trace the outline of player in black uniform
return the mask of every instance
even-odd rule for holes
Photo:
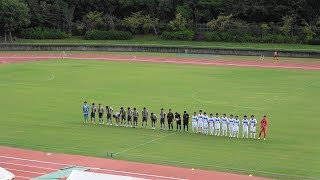
[[[169,129],[167,130],[173,130],[173,122],[174,116],[172,112],[171,113],[171,109],[169,109],[169,111],[167,115],[168,125]]]
[[[178,131],[178,130],[181,131],[181,118],[180,114],[176,112],[175,114],[175,118],[177,126],[177,130],[176,131]]]
[[[157,117],[154,113],[151,113],[151,118],[150,116],[152,123],[152,129],[156,130],[154,129],[156,129],[156,125]]]
[[[189,114],[185,111],[184,110],[183,119],[183,128],[184,132],[185,130],[188,131],[189,118]]]

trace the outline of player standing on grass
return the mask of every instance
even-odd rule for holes
[[[134,108],[133,115],[133,127],[137,127],[138,123],[139,112],[138,112],[136,108]]]
[[[92,103],[91,112],[91,123],[95,124],[95,118],[96,110],[95,103]]]
[[[144,127],[144,121],[146,125],[145,128],[147,128],[147,123],[148,115],[148,111],[144,106],[142,113],[142,127]]]
[[[229,124],[229,127],[228,125],[229,129],[229,137],[233,137],[234,126],[234,122],[235,118],[234,120],[233,115],[230,115],[229,122],[228,120]]]
[[[202,110],[199,110],[198,119],[198,133],[203,133],[203,117]]]
[[[165,113],[163,108],[161,108],[160,115],[160,120],[161,128],[159,129],[164,130],[165,130],[165,121],[166,113]]]
[[[226,114],[223,114],[223,117],[221,118],[222,128],[222,136],[227,136],[227,131],[228,117],[227,119]]]
[[[240,120],[239,120],[237,115],[235,116],[234,125],[234,129],[233,134],[234,132],[233,137],[235,137],[239,138],[239,132]]]
[[[186,110],[185,112],[184,110],[183,119],[183,129],[185,132],[185,129],[188,133],[189,121],[189,115]]]
[[[274,60],[279,60],[278,57],[278,51],[274,51]]]
[[[192,131],[193,133],[197,132],[198,128],[197,121],[198,121],[198,117],[195,111],[194,114],[192,117]]]
[[[263,131],[264,134],[264,140],[266,140],[267,132],[267,127],[269,122],[268,121],[266,117],[266,115],[264,115],[262,120],[260,121],[261,127],[260,133],[259,134],[259,138],[258,138],[259,140]]]
[[[155,131],[156,128],[157,116],[153,113],[152,112],[150,117],[152,122],[152,129],[154,129]]]
[[[173,122],[174,116],[171,109],[169,109],[169,111],[167,115],[168,125],[169,126],[168,130],[173,130]]]
[[[254,115],[251,115],[251,118],[249,122],[250,128],[250,138],[254,138],[255,140],[256,136],[256,129],[257,121],[254,117]]]
[[[214,121],[215,127],[215,131],[216,131],[215,135],[218,136],[220,136],[220,125],[221,121],[218,113],[216,113],[215,122]]]
[[[209,123],[208,125],[209,121],[208,123],[208,117],[206,113],[207,112],[204,112],[203,121],[203,134],[206,134],[207,136],[208,132],[208,127]]]
[[[120,114],[121,120],[120,124],[121,126],[125,126],[126,122],[126,111],[122,106],[120,109]]]
[[[115,118],[117,128],[120,124],[120,114],[121,113],[117,112],[112,116]]]
[[[129,124],[131,128],[132,126],[132,118],[133,112],[130,108],[129,106],[128,109],[128,113],[127,111],[128,116],[127,121],[127,127],[129,127]]]
[[[103,124],[104,123],[103,118],[104,109],[102,105],[100,103],[98,107],[99,119],[99,124]]]
[[[106,126],[107,125],[112,125],[112,118],[113,108],[108,106],[106,106],[107,120]]]
[[[244,119],[242,121],[243,129],[242,134],[242,138],[244,138],[245,137],[245,133],[246,134],[246,138],[248,138],[248,128],[249,120],[248,122],[247,117],[248,116],[244,115]]]
[[[87,101],[85,101],[82,109],[83,111],[84,119],[84,123],[87,123],[88,121],[89,108],[89,104],[88,106]]]
[[[175,114],[176,125],[176,129],[177,127],[176,131],[179,131],[177,130],[181,131],[181,117],[179,113],[177,111]]]
[[[215,120],[212,113],[211,115],[210,113],[210,116],[208,120],[209,121],[210,135],[214,135],[214,120]]]

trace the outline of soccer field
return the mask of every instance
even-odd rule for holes
[[[135,161],[170,165],[256,175],[284,179],[319,178],[320,174],[320,141],[316,139],[320,134],[318,130],[320,124],[319,117],[320,97],[319,93],[320,85],[320,71],[250,68],[144,63],[127,62],[68,60],[50,60],[4,65],[0,65],[0,97],[2,105],[0,109],[1,118],[0,133],[0,145],[56,152],[102,157],[111,152],[117,155],[113,158]],[[185,109],[190,113],[201,109],[209,113],[232,114],[241,116],[254,114],[258,121],[265,113],[269,118],[268,140],[264,141],[207,136],[191,133],[162,131],[158,130],[125,128],[96,125],[83,125],[82,104],[85,100],[90,103],[94,102],[112,106],[118,112],[120,107],[136,107],[140,112],[144,106],[158,115],[162,106],[166,111],[170,108],[182,114]]]

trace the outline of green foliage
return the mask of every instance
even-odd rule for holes
[[[1,29],[0,31],[4,31],[4,32],[6,36],[6,32],[9,32],[10,38],[11,41],[12,39],[11,32],[14,32],[21,28],[28,26],[30,24],[30,20],[29,9],[26,4],[19,0],[0,0],[0,25]]]
[[[189,41],[193,40],[194,36],[195,35],[193,31],[187,30],[183,30],[185,31],[175,31],[173,32],[165,31],[161,34],[161,38],[167,40],[180,40]]]
[[[178,5],[176,8],[176,14],[181,14],[181,16],[187,19],[192,19],[192,9],[186,4],[182,4],[184,5]]]
[[[309,40],[308,43],[310,45],[320,45],[320,38],[316,38],[316,39]]]
[[[110,31],[96,30],[92,30],[85,33],[85,39],[90,40],[128,40],[133,38],[133,36],[131,32],[123,31],[116,31],[112,30]]]
[[[187,30],[187,22],[186,18],[185,18],[181,15],[183,14],[177,13],[175,19],[169,22],[168,27],[169,30],[172,31],[183,31]]]
[[[130,29],[133,33],[137,34],[142,32],[147,33],[152,29],[154,32],[154,34],[158,34],[157,29],[158,24],[159,26],[159,19],[157,18],[153,18],[149,15],[143,15],[141,10],[138,12],[132,13],[131,16],[124,18],[123,23],[124,26]]]
[[[91,11],[84,17],[83,21],[86,28],[84,29],[91,31],[89,30],[96,29],[103,29],[105,27],[105,23],[103,18],[103,14],[104,13],[95,11]]]
[[[70,35],[66,33],[59,30],[55,30],[40,28],[42,27],[38,27],[36,28],[31,28],[23,30],[22,35],[24,38],[29,39],[62,39],[69,38],[70,36]]]
[[[219,31],[221,32],[225,31],[226,26],[231,24],[233,21],[232,19],[233,15],[231,14],[227,16],[220,15],[215,19],[213,19],[209,22],[207,24],[209,28],[215,31]]]
[[[280,30],[282,33],[283,34],[288,36],[289,35],[292,28],[295,22],[295,18],[292,16],[287,15],[287,16],[282,17],[283,24],[280,28]]]
[[[307,41],[307,42],[313,39],[316,34],[315,29],[315,28],[312,24],[307,22],[305,20],[301,23],[305,26],[303,28],[303,32],[305,35],[305,41]]]
[[[235,33],[229,32],[206,32],[204,35],[204,39],[207,41],[216,41],[235,42],[251,42],[256,43],[260,42],[267,43],[299,43],[301,40],[301,38],[297,36],[291,36],[277,35],[267,34],[262,37],[254,36],[246,34]]]

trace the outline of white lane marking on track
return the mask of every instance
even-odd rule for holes
[[[174,180],[189,180],[187,179],[172,177],[164,176],[148,174],[140,173],[131,172],[127,171],[123,171],[108,169],[101,168],[89,167],[79,166],[77,167],[82,167],[95,170],[107,171],[112,172],[125,174],[134,175],[150,177],[155,178],[169,179]],[[66,166],[78,166],[76,165],[71,165],[60,163],[51,162],[47,161],[43,161],[31,159],[27,159],[15,157],[1,156],[0,157],[0,158],[11,159],[24,161],[31,162],[35,162],[47,164],[61,165]]]
[[[17,169],[9,168],[5,168],[12,171],[25,172],[35,174],[43,175],[46,173],[42,173],[31,171],[29,171]]]
[[[173,133],[167,134],[165,135],[154,139],[146,142],[144,143],[139,144],[124,150],[116,153],[114,154],[116,155],[129,151],[135,149],[139,147],[141,147],[148,144],[159,140],[172,135],[177,133],[175,132]]]
[[[16,178],[23,179],[31,179],[31,177],[19,176],[15,176]]]
[[[40,166],[28,165],[16,163],[2,162],[0,162],[0,164],[5,164],[10,165],[21,166],[34,168],[41,169],[52,170],[56,171],[60,169],[48,168],[42,167]]]

